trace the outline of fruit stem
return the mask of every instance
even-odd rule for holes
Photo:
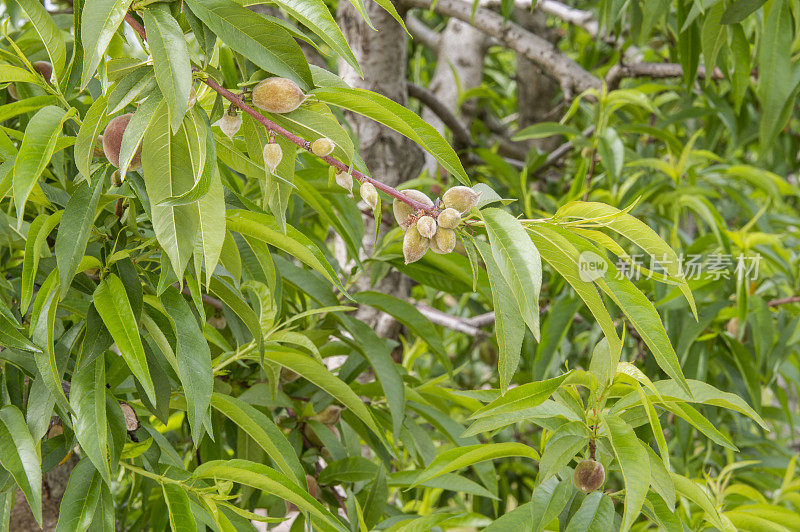
[[[205,84],[263,125],[268,131],[276,133],[311,153],[310,148],[310,142],[292,133],[273,122],[243,101],[240,97],[220,85],[209,76],[200,80]],[[426,205],[408,197],[393,187],[372,178],[356,170],[351,170],[349,166],[331,156],[318,157],[339,171],[348,172],[361,183],[366,182],[372,183],[376,188],[397,199],[406,203],[416,210],[421,210],[425,212],[435,214],[438,209]],[[146,41],[146,35],[144,27],[128,12],[124,18],[131,28],[138,33],[142,40]],[[200,72],[198,68],[192,65],[193,71]]]

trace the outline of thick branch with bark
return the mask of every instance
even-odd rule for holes
[[[655,63],[645,62],[643,63],[635,63],[628,65],[615,65],[609,71],[605,79],[607,85],[609,90],[613,90],[619,87],[620,82],[625,78],[646,77],[657,79],[677,78],[683,76],[682,65],[673,63]],[[724,74],[716,67],[711,75],[714,80],[724,79]],[[698,67],[697,77],[703,80],[706,76],[706,70],[702,65]]]
[[[484,8],[477,8],[474,14],[470,3],[459,0],[402,0],[402,5],[407,8],[433,9],[437,13],[467,22],[488,35],[497,39],[510,49],[528,58],[549,74],[558,80],[566,96],[570,97],[573,93],[601,87],[601,81],[546,40],[526,30],[517,24],[504,20],[502,16]]]

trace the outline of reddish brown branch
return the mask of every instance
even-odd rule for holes
[[[769,301],[767,304],[769,307],[773,307],[783,305],[783,304],[800,303],[800,296],[791,296],[782,298]]]
[[[201,80],[213,90],[228,100],[234,105],[263,125],[268,130],[283,137],[304,149],[309,150],[311,146],[309,142],[276,124],[246,103],[238,96],[220,85],[210,77]],[[406,203],[416,210],[422,210],[426,212],[435,212],[436,209],[409,198],[396,189],[370,177],[356,170],[351,170],[349,166],[331,156],[318,157],[339,171],[349,171],[354,178],[361,182],[370,182],[378,189],[393,197]],[[146,41],[146,35],[144,27],[129,13],[125,17],[126,22]],[[192,66],[194,71],[199,71],[196,67]]]

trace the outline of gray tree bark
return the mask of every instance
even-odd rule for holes
[[[365,9],[377,31],[372,30],[349,2],[343,1],[338,6],[338,22],[364,73],[363,80],[355,70],[343,61],[338,62],[340,75],[350,86],[368,89],[384,95],[401,104],[406,105],[406,54],[407,36],[400,24],[375,2],[365,2]],[[411,141],[399,134],[367,118],[351,113],[345,114],[359,139],[360,153],[371,175],[392,186],[396,186],[418,174],[424,162],[423,151]],[[392,337],[398,332],[399,326],[393,318],[365,306],[358,311],[357,318],[368,324],[382,337]],[[405,299],[410,291],[410,281],[398,272],[391,272],[370,288]],[[365,229],[364,248],[368,256],[371,252],[374,229],[374,221],[366,215],[364,219]],[[358,281],[357,290],[369,289],[369,276],[365,273]]]
[[[536,64],[521,54],[517,54],[517,94],[519,111],[518,124],[520,129],[542,121],[557,121],[559,117],[552,112],[558,105],[555,98],[560,88],[558,82],[549,76]],[[516,8],[513,15],[520,25],[531,32],[555,44],[557,39],[552,38],[552,33],[547,29],[545,12],[537,9],[532,12]],[[558,137],[531,140],[531,144],[544,151],[552,151],[560,142]]]
[[[458,103],[460,92],[479,86],[482,80],[483,65],[488,39],[484,33],[457,19],[450,19],[438,42],[436,53],[438,60],[429,88],[445,106],[461,117],[467,126],[477,110],[468,103],[460,110]],[[445,124],[431,109],[424,108],[422,118],[437,129],[441,134],[445,135]],[[435,175],[438,166],[436,160],[426,153],[426,168],[430,175]]]

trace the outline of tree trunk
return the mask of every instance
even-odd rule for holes
[[[469,125],[475,113],[474,105],[466,104],[463,109],[459,109],[458,99],[461,92],[480,85],[482,80],[484,58],[488,41],[485,34],[462,21],[455,19],[450,19],[438,42],[437,56],[438,60],[429,88],[445,106],[461,116],[465,125]],[[445,134],[445,125],[439,117],[426,107],[422,114],[422,118],[434,127],[443,135]],[[432,156],[426,154],[426,168],[431,176],[435,175],[438,165]]]
[[[552,111],[559,105],[555,99],[560,89],[559,84],[528,59],[517,53],[517,92],[519,112],[518,125],[520,129],[539,122],[548,121],[557,121],[560,117]],[[516,9],[514,16],[518,23],[526,29],[552,42],[556,41],[552,32],[547,29],[545,12],[538,10],[532,12]],[[549,137],[532,141],[531,144],[543,151],[552,151],[559,143],[559,137]]]
[[[365,3],[365,9],[377,31],[372,30],[349,2],[339,2],[338,11],[339,24],[363,71],[363,79],[344,61],[339,62],[340,76],[352,87],[365,88],[382,94],[405,106],[407,100],[406,77],[406,34],[402,27],[382,8],[375,2]],[[396,186],[418,174],[424,161],[422,150],[405,137],[367,118],[349,112],[345,115],[358,137],[360,153],[371,175],[392,186]],[[400,328],[393,318],[365,306],[358,312],[357,317],[372,327],[381,337],[393,337]],[[398,272],[391,272],[370,288],[405,299],[410,291],[410,280]],[[375,222],[370,218],[364,217],[365,231],[364,248],[368,256],[371,252]],[[369,289],[369,277],[366,272],[356,285],[359,290]],[[344,253],[336,253],[340,260]]]

